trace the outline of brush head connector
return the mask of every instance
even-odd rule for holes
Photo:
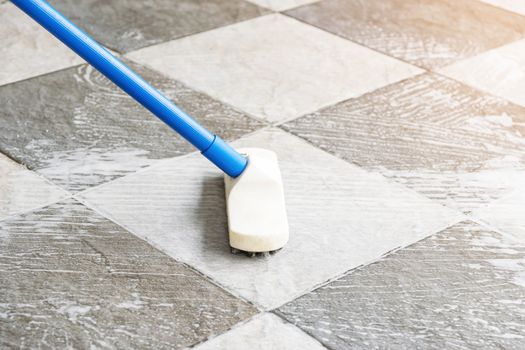
[[[248,157],[248,166],[241,175],[235,178],[225,175],[225,184],[230,246],[235,249],[252,253],[271,252],[282,248],[288,241],[289,233],[284,194],[283,185],[276,154],[269,150],[257,148],[246,148],[237,150]]]

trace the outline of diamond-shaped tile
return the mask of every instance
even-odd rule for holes
[[[4,156],[0,153],[0,220],[10,215],[28,210],[58,201],[69,194],[55,186],[33,172],[28,170]]]
[[[0,68],[0,85],[6,84],[80,64],[84,61],[83,60],[34,21],[11,3],[0,4]]]
[[[525,109],[496,97],[482,93],[449,79],[431,74],[424,74],[322,110],[284,125],[285,129],[340,157],[391,178],[445,204],[467,212],[491,202],[512,190],[525,185]]]
[[[116,51],[125,52],[152,45],[195,33],[201,32],[258,16],[268,11],[242,0],[158,0],[140,1],[118,0],[107,1],[89,0],[78,1],[74,0],[50,0],[51,4],[100,42],[106,46]]]
[[[181,155],[194,151],[193,147],[99,73],[86,64],[76,67],[0,88],[0,150],[47,177],[57,184],[72,191],[78,191],[110,180],[149,165],[159,159]],[[211,130],[228,139],[233,139],[262,126],[262,124],[203,94],[193,91],[180,83],[137,65],[130,65],[142,76],[164,92],[181,107]]]
[[[486,3],[512,11],[520,14],[525,15],[525,2],[521,1],[511,0],[480,0]]]
[[[254,146],[272,149],[277,152],[283,177],[291,238],[285,249],[270,257],[253,259],[229,253],[223,179],[220,173],[199,155],[171,160],[84,193],[80,198],[88,204],[170,255],[185,261],[236,293],[266,308],[276,307],[305,292],[316,285],[359,265],[372,261],[392,249],[412,243],[461,220],[459,215],[403,187],[388,181],[378,174],[369,173],[332,156],[283,131],[270,129],[237,141],[234,146]]]
[[[247,0],[260,6],[271,9],[275,11],[281,11],[289,9],[303,5],[313,3],[320,0]]]
[[[476,0],[366,0],[327,0],[290,10],[287,14],[382,52],[425,68],[439,67],[525,37],[525,17],[499,9]]]
[[[228,103],[260,118],[275,122],[301,115],[402,79],[417,73],[418,69],[355,44],[331,34],[279,14],[273,14],[134,52],[127,55],[131,59],[154,68],[218,99]]]
[[[525,240],[525,186],[521,186],[520,188],[506,196],[480,209],[474,213],[475,216],[486,222],[507,233],[513,234],[518,237]]]
[[[141,348],[172,349],[195,344],[218,332],[223,332],[236,323],[256,313],[254,308],[228,294],[192,270],[168,257],[113,223],[72,199],[39,210],[0,222],[0,310],[1,328],[0,347],[5,348]]]
[[[314,336],[331,349],[460,349],[473,348],[496,349],[522,349],[525,330],[525,243],[483,228],[470,222],[464,222],[399,251],[369,266],[355,271],[280,308],[278,313]]]
[[[511,44],[501,47],[441,69],[440,72],[479,89],[483,90],[504,98],[515,103],[525,106],[525,40],[521,40]]]
[[[265,313],[251,321],[196,347],[195,350],[243,350],[247,349],[258,350],[265,350],[269,349],[276,350],[303,349],[301,350],[327,350],[319,342],[289,323],[285,323],[282,319],[270,313]]]

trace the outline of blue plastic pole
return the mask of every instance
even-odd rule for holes
[[[207,158],[227,174],[233,177],[240,175],[246,167],[248,160],[233,149],[219,137],[211,133],[175,105],[165,96],[145,81],[128,67],[66,18],[44,0],[12,0],[13,3],[99,71],[192,144]]]

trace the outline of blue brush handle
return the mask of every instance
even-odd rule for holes
[[[240,175],[247,166],[247,160],[217,136],[211,133],[175,105],[165,96],[145,81],[122,62],[110,53],[62,15],[44,0],[12,0],[12,2],[99,71],[132,97],[200,150],[202,154],[227,174],[233,177]]]

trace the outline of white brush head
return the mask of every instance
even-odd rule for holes
[[[285,203],[283,185],[276,154],[268,150],[257,148],[246,148],[237,150],[241,153],[247,155],[249,162],[247,167],[241,175],[234,179],[225,174],[225,182],[230,244],[233,248],[248,252],[266,252],[278,250],[286,244],[289,236],[288,225]]]

